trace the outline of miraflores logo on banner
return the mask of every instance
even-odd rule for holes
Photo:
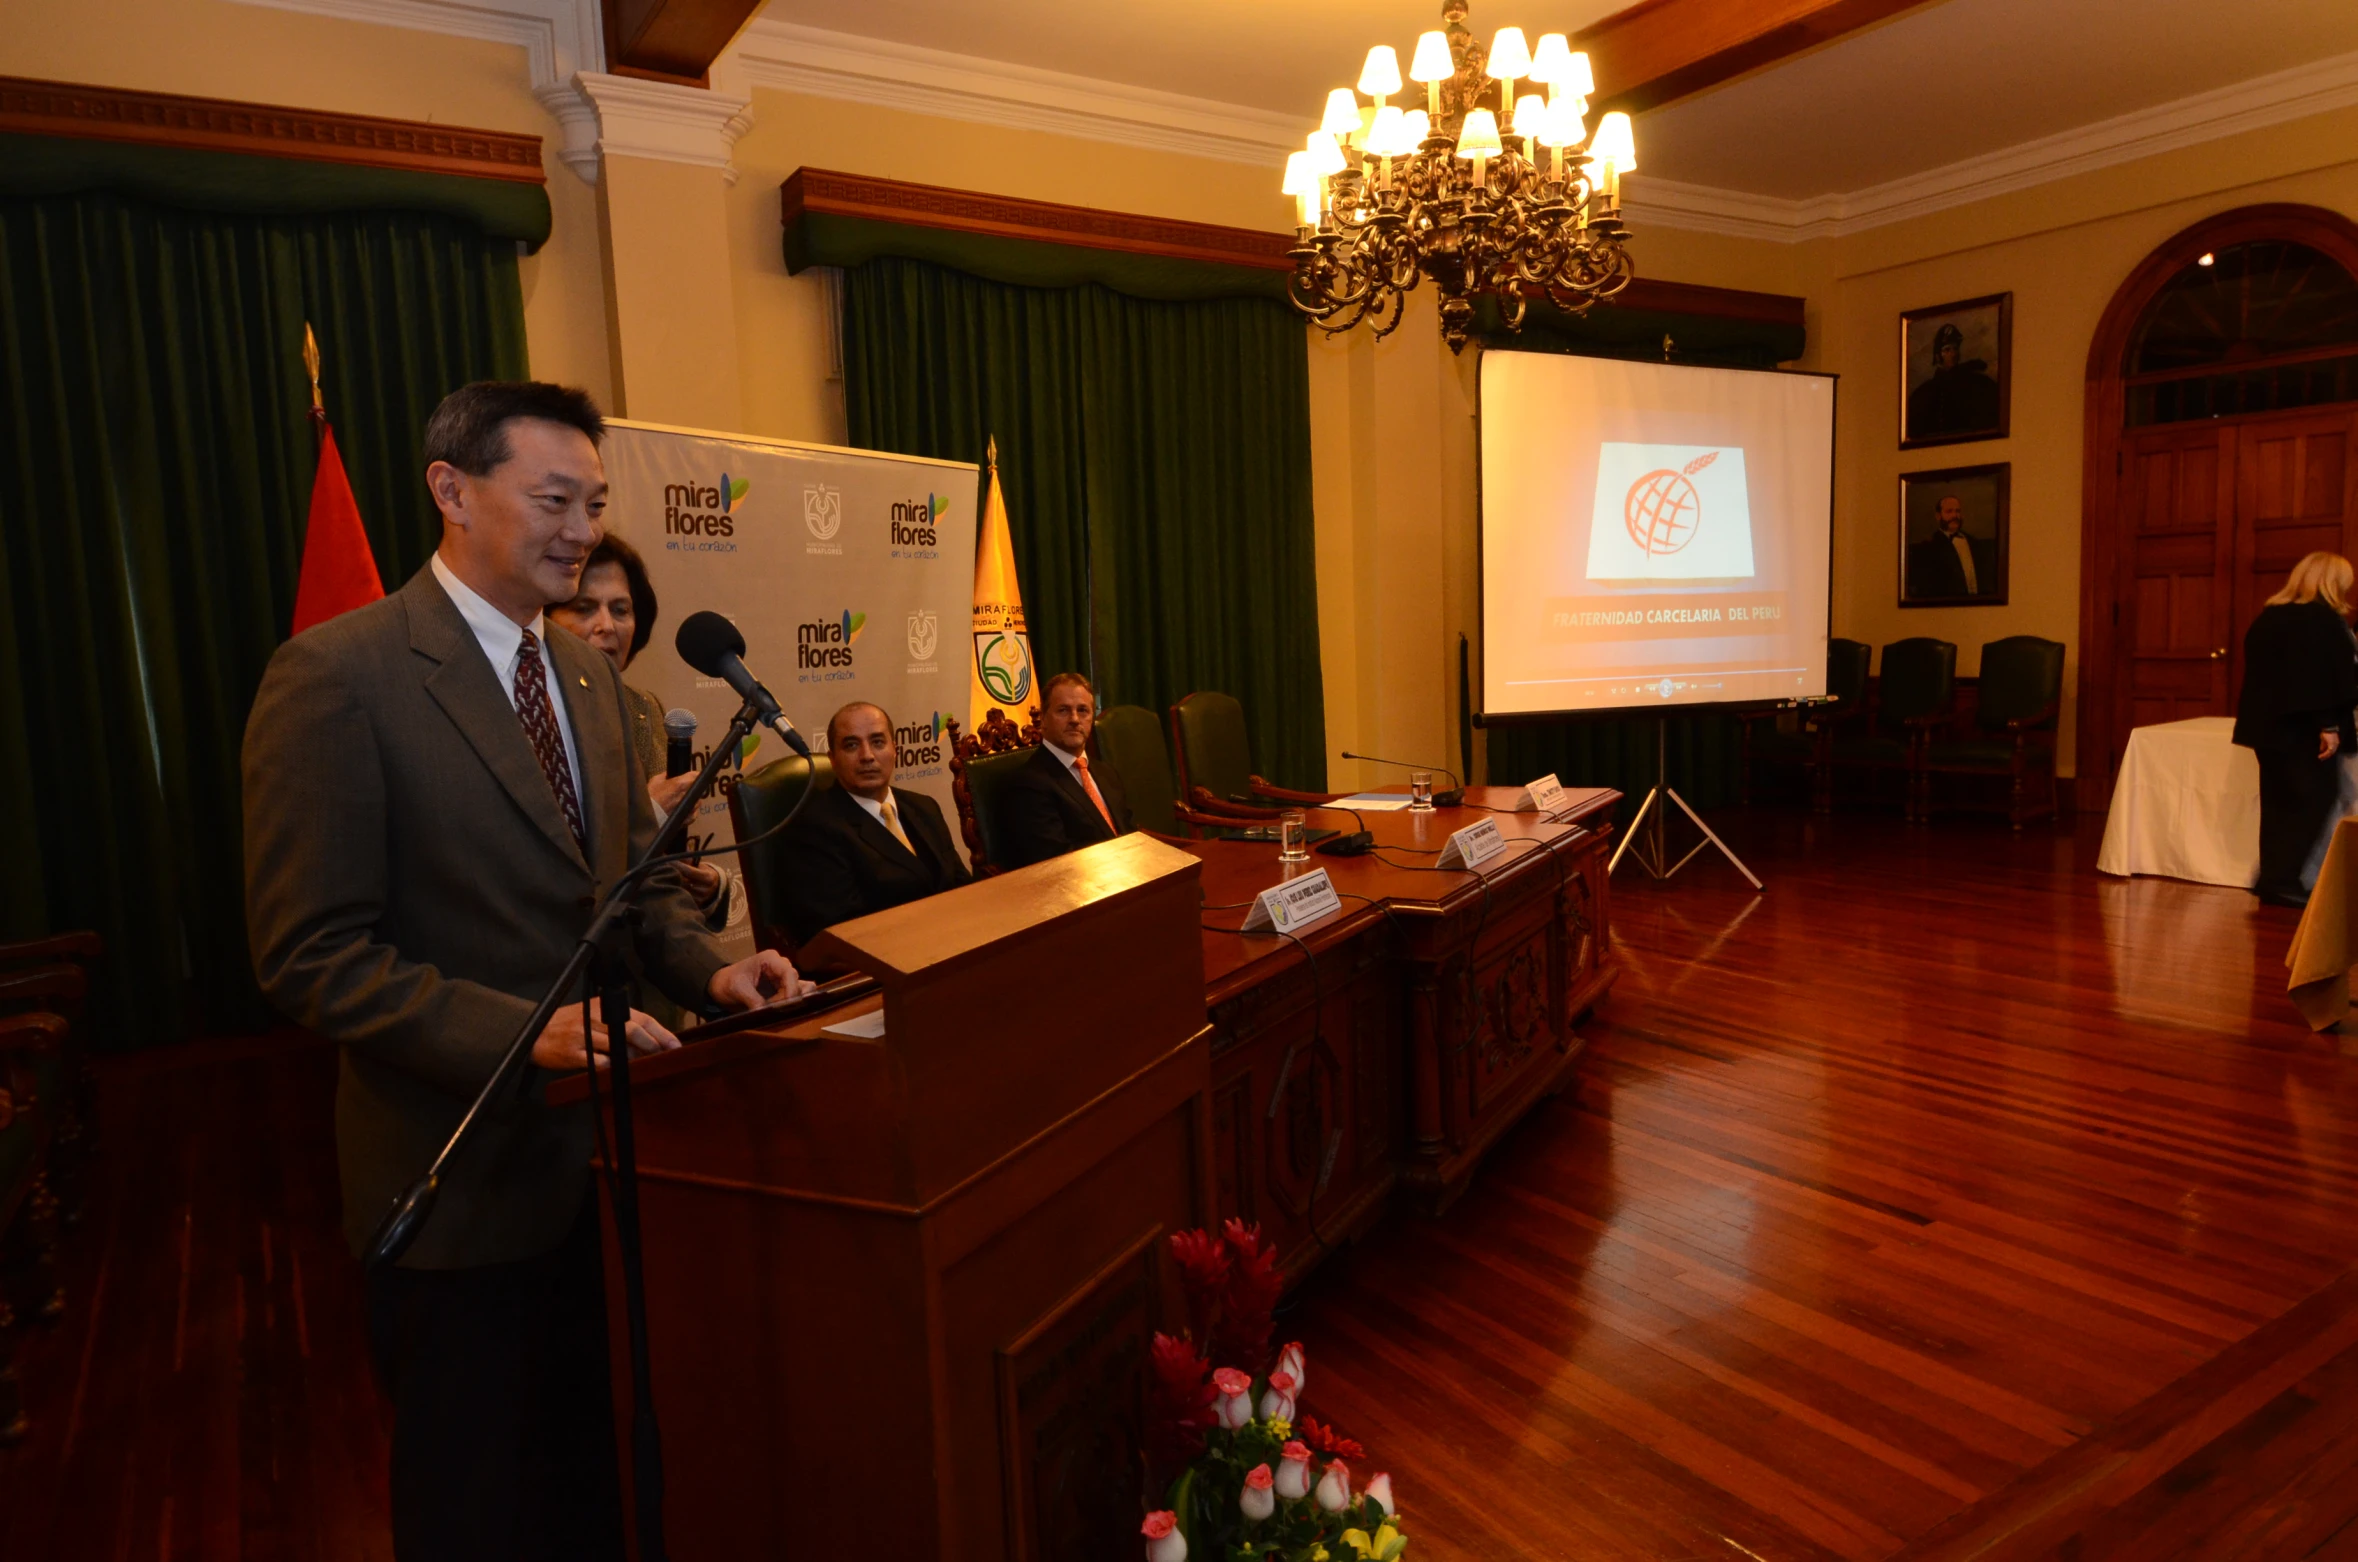
[[[853,646],[864,630],[867,614],[846,609],[839,616],[808,621],[796,625],[796,663],[799,683],[848,681],[855,677]]]
[[[951,502],[949,496],[930,492],[921,500],[897,501],[891,505],[888,525],[892,557],[903,559],[932,559],[938,556],[940,523]]]
[[[750,479],[732,478],[725,470],[714,487],[690,483],[669,483],[663,489],[665,547],[669,551],[735,552],[735,508],[749,493]]]
[[[803,492],[804,521],[812,540],[805,545],[806,553],[816,555],[841,555],[843,546],[835,540],[842,526],[842,491],[837,487],[822,483],[806,485]]]
[[[945,758],[944,736],[949,718],[948,714],[937,710],[926,719],[892,728],[898,754],[897,777],[917,778],[939,774],[943,769]]]
[[[938,665],[934,660],[939,642],[939,613],[929,608],[912,611],[907,617],[907,644],[911,660],[907,670],[911,673],[930,673],[938,670]]]
[[[1020,721],[1032,689],[1033,673],[1029,644],[1017,618],[1017,627],[974,632],[976,674],[988,698]]]

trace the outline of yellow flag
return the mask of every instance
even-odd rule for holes
[[[1004,497],[996,468],[995,437],[989,444],[989,482],[977,554],[972,613],[973,656],[970,681],[970,731],[979,731],[989,710],[995,706],[1020,725],[1026,720],[1034,689],[1033,666]]]

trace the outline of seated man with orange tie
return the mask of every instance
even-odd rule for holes
[[[1089,753],[1096,709],[1095,690],[1084,676],[1071,672],[1054,675],[1045,686],[1038,722],[1043,740],[1028,763],[1006,781],[996,806],[1010,866],[1021,866],[1045,860],[1128,832],[1133,826],[1118,773]]]
[[[970,883],[971,876],[956,852],[939,806],[931,797],[891,786],[899,755],[889,714],[873,703],[856,702],[839,709],[827,724],[827,741],[836,787],[812,798],[781,841],[788,930],[799,945],[830,926]]]

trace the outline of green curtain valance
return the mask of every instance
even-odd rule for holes
[[[34,197],[113,193],[184,211],[259,216],[298,216],[406,212],[458,219],[490,238],[514,240],[535,251],[551,235],[552,217],[546,189],[537,183],[292,158],[56,136],[0,134],[0,196]]]
[[[1770,368],[1801,357],[1807,342],[1803,324],[1631,307],[1606,301],[1577,316],[1545,301],[1529,305],[1520,332],[1506,328],[1494,299],[1485,297],[1477,302],[1473,334],[1488,347],[1663,361],[1665,336],[1676,344],[1669,361],[1722,366]]]
[[[787,267],[794,274],[816,265],[851,269],[880,258],[921,261],[1003,284],[1043,288],[1065,288],[1096,284],[1131,297],[1178,303],[1235,298],[1284,299],[1285,271],[986,234],[838,213],[802,211],[786,223],[784,242]]]

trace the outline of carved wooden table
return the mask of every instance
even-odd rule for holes
[[[1272,843],[1184,842],[1203,861],[1205,990],[1213,1034],[1212,1088],[1216,1208],[1260,1223],[1279,1243],[1288,1275],[1299,1277],[1326,1249],[1372,1224],[1401,1187],[1427,1213],[1445,1208],[1464,1188],[1487,1148],[1571,1074],[1581,1043],[1576,1025],[1618,975],[1608,932],[1612,789],[1569,792],[1554,821],[1509,811],[1517,788],[1468,788],[1464,808],[1365,814],[1379,847],[1376,856],[1313,859],[1345,898],[1345,911],[1312,926],[1298,939],[1236,933],[1248,900],[1287,875]],[[1449,834],[1488,817],[1509,843],[1476,874],[1432,867]],[[1313,822],[1348,827],[1347,815],[1326,812]]]

